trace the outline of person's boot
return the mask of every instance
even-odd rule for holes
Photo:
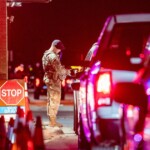
[[[53,127],[57,127],[55,126],[59,127],[63,127],[63,125],[57,122],[56,123],[56,118],[54,117],[50,117],[50,126]]]
[[[55,118],[53,117],[48,118],[50,119],[50,124],[48,124],[52,127],[55,127],[56,122],[55,124]]]
[[[63,125],[61,123],[57,122],[56,121],[56,126],[59,127],[63,127]]]

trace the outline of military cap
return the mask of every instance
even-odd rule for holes
[[[51,45],[54,46],[58,49],[64,50],[65,48],[63,44],[59,39],[55,39],[55,41],[54,39]]]

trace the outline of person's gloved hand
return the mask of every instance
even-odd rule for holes
[[[76,73],[79,71],[76,69],[71,69],[70,72],[70,76],[76,76]]]
[[[69,69],[67,69],[67,75],[71,76],[71,70]]]

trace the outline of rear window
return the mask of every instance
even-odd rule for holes
[[[140,61],[143,57],[143,50],[146,43],[147,39],[150,34],[150,23],[131,23],[129,24],[119,24],[115,25],[110,37],[109,41],[107,45],[108,46],[103,49],[99,49],[96,58],[101,60],[102,66],[108,68],[112,69],[131,70],[138,70],[142,65],[142,61]],[[99,46],[102,47],[104,46]]]

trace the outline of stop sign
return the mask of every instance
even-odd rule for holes
[[[18,82],[14,80],[9,80],[11,81],[6,81],[0,88],[0,99],[7,105],[15,105],[19,103],[24,97],[24,89],[22,85]]]

